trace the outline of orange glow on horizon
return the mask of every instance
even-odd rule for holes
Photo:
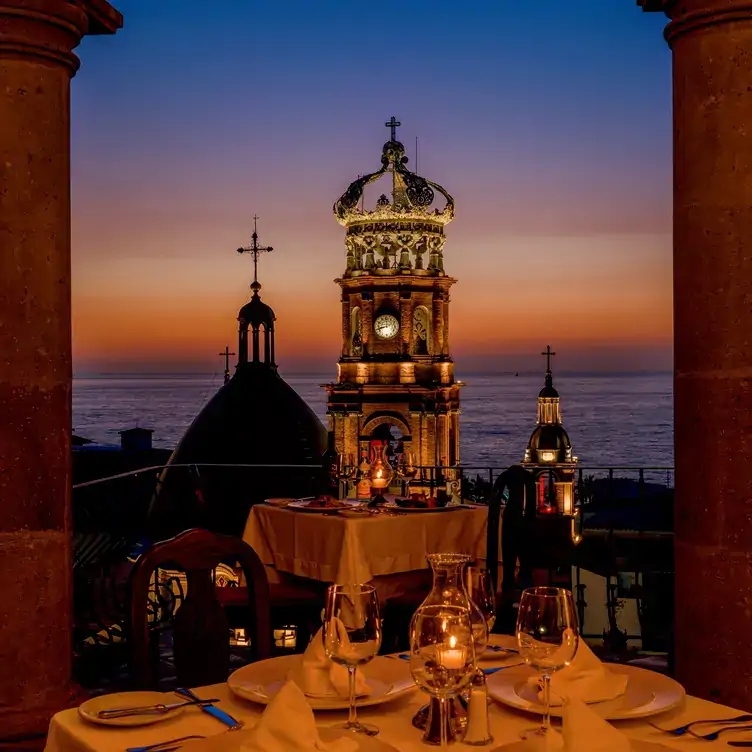
[[[459,253],[460,239],[451,238],[446,253],[447,271],[459,280],[451,294],[450,317],[451,349],[461,367],[461,356],[523,352],[544,342],[569,343],[571,347],[603,344],[618,347],[670,345],[672,326],[670,236],[596,236],[583,238],[512,238],[478,242],[472,253]],[[210,364],[225,345],[237,348],[237,312],[248,299],[249,266],[228,254],[207,258],[195,251],[186,258],[108,258],[106,263],[90,256],[74,267],[73,329],[74,355],[77,362],[198,362]],[[333,368],[341,348],[339,291],[333,280],[344,261],[344,250],[340,244],[322,253],[265,259],[261,297],[275,309],[278,362],[299,358],[317,359]]]

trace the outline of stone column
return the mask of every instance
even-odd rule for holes
[[[46,730],[50,715],[64,705],[70,688],[71,638],[70,471],[71,447],[70,191],[69,108],[70,79],[80,63],[72,51],[86,33],[112,33],[123,24],[121,16],[103,0],[0,0],[0,500],[0,738]]]
[[[676,580],[675,597],[676,674],[691,694],[746,708],[752,695],[752,619],[752,369],[752,59],[752,2],[748,0],[683,0],[679,2],[639,0],[645,10],[663,10],[671,20],[664,34],[673,52],[674,120],[674,235],[676,531],[675,552]]]
[[[342,308],[342,348],[341,353],[343,357],[347,357],[351,355],[352,334],[351,327],[351,309],[349,296],[343,291],[341,300]]]
[[[431,354],[435,356],[439,356],[444,354],[444,319],[443,315],[444,309],[444,304],[443,299],[444,295],[443,291],[435,290],[433,294],[432,317],[432,350]]]

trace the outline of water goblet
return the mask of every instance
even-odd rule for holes
[[[428,605],[419,607],[412,620],[410,639],[410,668],[414,681],[422,690],[438,700],[439,710],[440,742],[442,747],[447,747],[448,701],[468,688],[473,678],[475,661],[474,639],[469,610],[465,607],[441,605]]]
[[[517,642],[520,654],[528,664],[542,675],[544,713],[541,727],[521,733],[523,739],[545,736],[550,731],[550,684],[551,674],[569,665],[576,654],[578,639],[577,617],[572,593],[565,589],[550,587],[534,587],[524,591],[520,601],[516,629]]]
[[[349,681],[349,714],[348,721],[338,727],[352,732],[362,733],[372,736],[378,734],[379,730],[376,726],[359,722],[357,718],[356,703],[356,668],[368,662],[377,654],[381,644],[381,625],[377,595],[374,587],[369,585],[340,585],[334,584],[327,589],[322,636],[326,655],[333,661],[347,668]]]

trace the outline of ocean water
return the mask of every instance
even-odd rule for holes
[[[673,405],[671,373],[653,374],[555,374],[555,385],[560,394],[564,425],[582,466],[673,466]],[[73,427],[76,434],[101,443],[119,444],[118,431],[136,426],[154,429],[154,445],[172,449],[201,408],[222,384],[222,375],[162,375],[75,377],[73,385]],[[535,427],[537,395],[543,384],[543,375],[463,374],[460,433],[462,465],[502,468],[521,460],[530,434]],[[325,392],[319,385],[331,380],[332,373],[282,374],[326,424]]]

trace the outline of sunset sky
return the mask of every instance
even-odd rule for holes
[[[414,166],[415,136],[420,137],[419,173],[445,186],[456,200],[456,220],[447,228],[446,271],[459,280],[452,293],[451,340],[458,371],[487,368],[517,371],[539,366],[537,354],[549,341],[559,354],[557,366],[567,370],[668,368],[671,362],[671,70],[661,14],[642,14],[632,0],[523,0],[384,0],[355,3],[344,0],[119,0],[126,25],[115,37],[88,37],[78,50],[83,64],[73,83],[72,139],[74,304],[73,337],[76,371],[218,370],[225,343],[236,349],[236,312],[248,299],[253,263],[234,251],[249,242],[254,213],[260,215],[259,238],[276,249],[259,261],[263,297],[276,311],[278,360],[284,371],[334,368],[340,344],[339,288],[332,282],[345,268],[344,232],[332,216],[331,205],[357,175],[377,169],[392,114],[404,124],[398,131]]]

